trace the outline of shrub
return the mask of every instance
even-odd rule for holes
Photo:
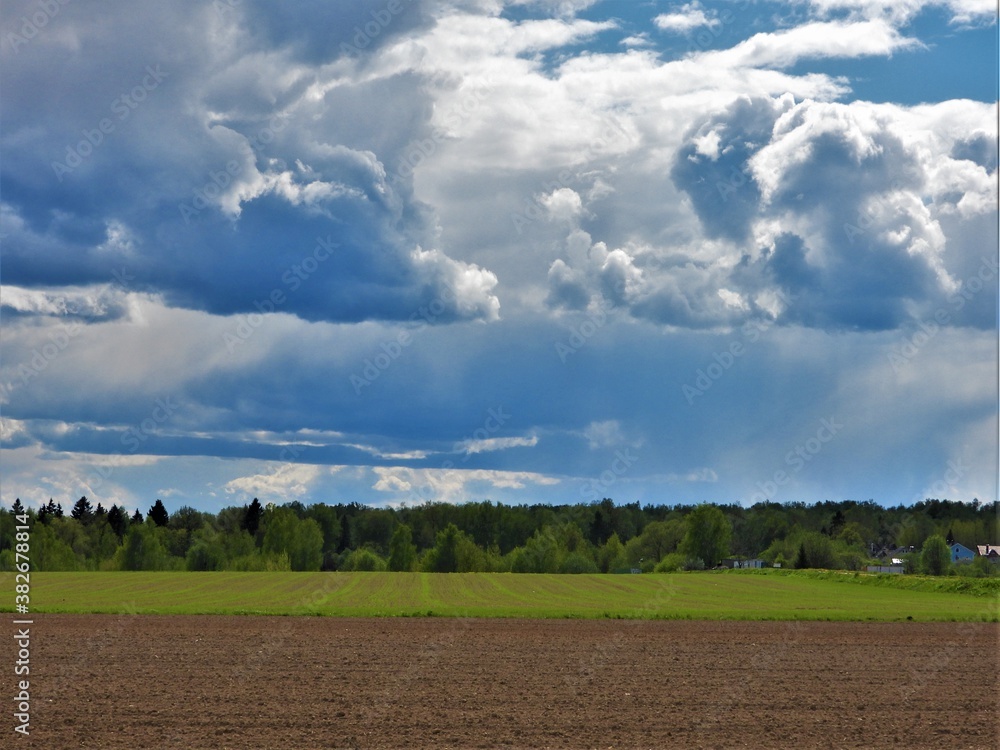
[[[340,569],[346,571],[366,571],[370,572],[375,571],[381,572],[387,570],[387,564],[385,560],[371,549],[367,548],[361,548],[348,554],[342,563]]]
[[[582,554],[574,552],[568,555],[563,561],[558,570],[559,573],[574,574],[580,574],[597,573],[598,569],[594,561]]]

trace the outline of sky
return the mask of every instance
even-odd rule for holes
[[[249,502],[358,502],[373,506],[489,500],[508,503],[638,502],[655,504],[864,501],[896,506],[926,498],[997,500],[998,269],[997,12],[994,0],[803,0],[676,3],[650,0],[440,0],[89,2],[3,0],[0,23],[0,502],[90,501],[145,511],[155,499],[212,512]]]

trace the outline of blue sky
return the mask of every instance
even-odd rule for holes
[[[145,510],[156,499],[213,511],[250,500],[392,504],[440,501],[696,503],[856,499],[897,505],[926,497],[997,500],[997,33],[995,4],[984,0],[657,2],[606,0],[426,0],[150,2],[49,4],[6,1],[0,27],[0,383],[0,501],[72,503],[78,497]]]

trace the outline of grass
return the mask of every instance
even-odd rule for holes
[[[742,620],[946,621],[1000,621],[997,584],[977,578],[968,581],[979,586],[963,591],[963,579],[887,576],[819,571],[731,571],[718,572],[630,575],[429,574],[421,573],[206,573],[162,572],[32,573],[31,613],[253,614],[348,616],[429,616]],[[11,592],[0,611],[13,612],[13,573],[0,573],[0,588]]]

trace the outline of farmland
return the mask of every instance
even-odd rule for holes
[[[433,574],[421,573],[169,573],[35,573],[32,577],[32,611],[38,613],[251,614],[359,617],[426,616],[462,617],[746,620],[934,621],[998,621],[996,581],[771,571],[765,573],[723,572],[635,575]],[[11,587],[13,574],[1,574],[2,584]]]
[[[897,747],[995,747],[998,636],[996,582],[912,576],[870,576],[817,571],[722,571],[647,575],[582,575],[375,573],[32,573],[34,729],[25,747],[131,748],[144,736],[162,748],[330,747],[375,750],[406,747],[434,748]],[[970,691],[964,676],[978,672],[976,689]],[[0,689],[10,693],[9,675],[0,675]]]
[[[373,750],[515,749],[816,748],[996,748],[997,625],[993,623],[718,622],[518,619],[274,617],[51,614],[35,618],[32,674],[34,731],[17,747],[128,749],[141,746],[169,749],[327,748]],[[0,677],[0,690],[11,695],[7,670]],[[0,656],[7,656],[13,639],[7,639]]]

